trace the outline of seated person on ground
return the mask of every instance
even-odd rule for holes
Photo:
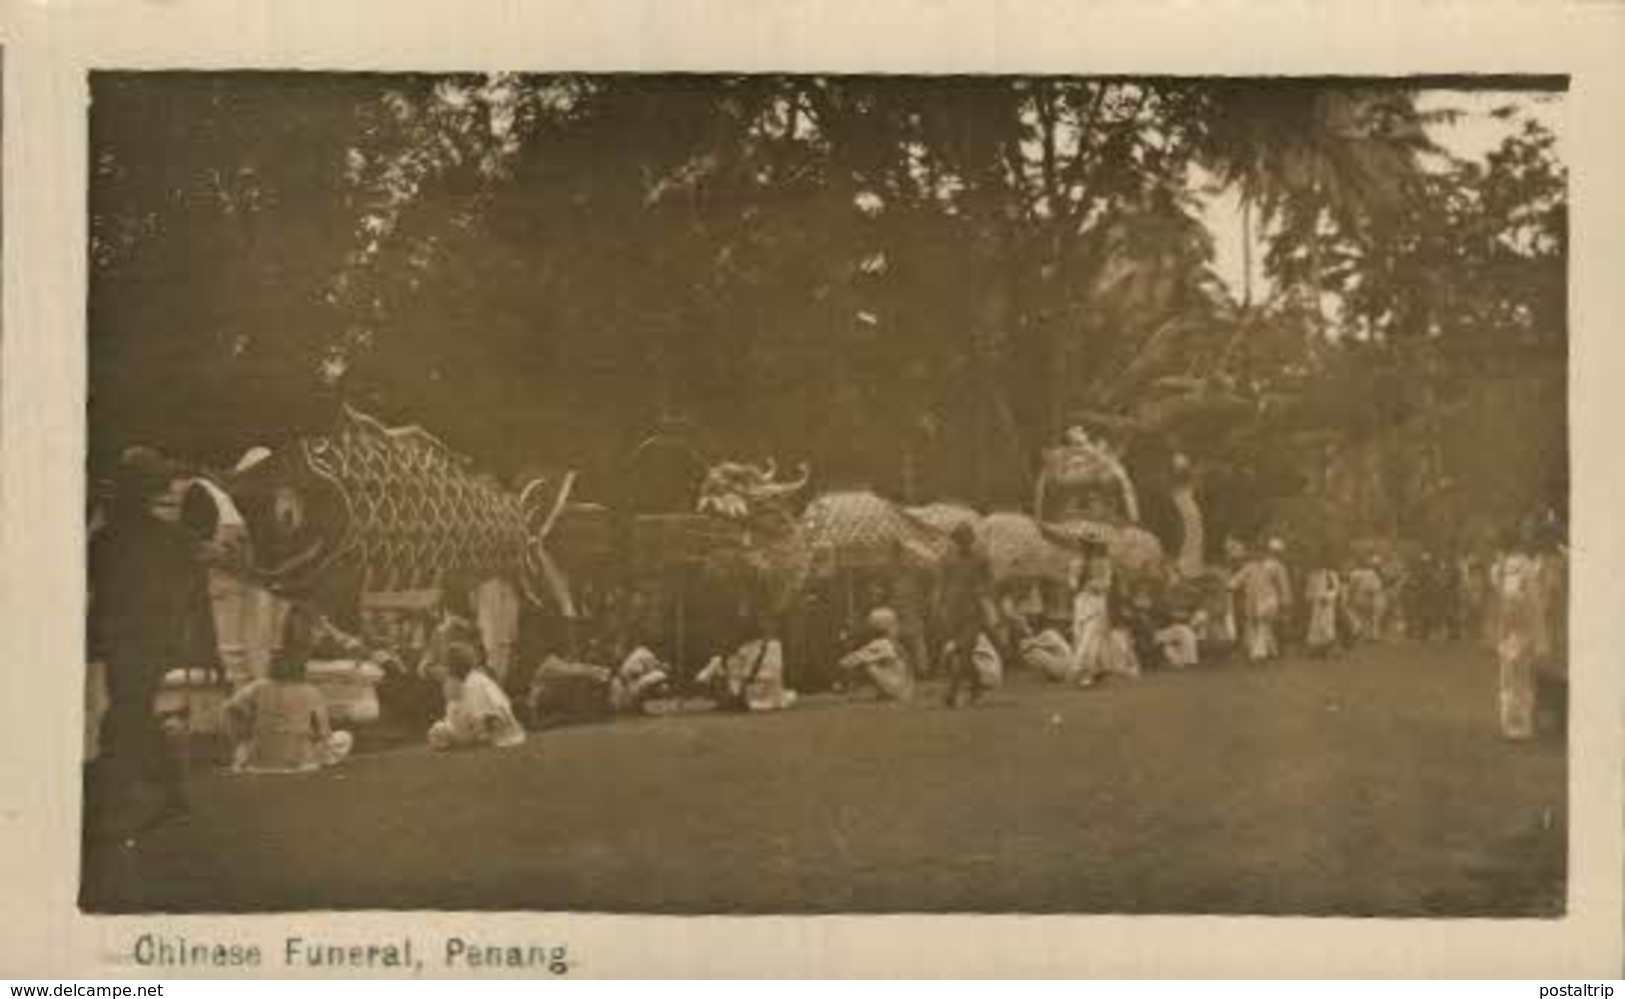
[[[617,712],[636,713],[642,711],[646,702],[663,694],[669,686],[669,673],[665,666],[647,646],[638,645],[626,656],[610,679],[608,696],[611,709]]]
[[[906,701],[912,698],[914,686],[913,678],[897,639],[899,624],[897,617],[889,608],[878,607],[869,614],[858,648],[841,657],[838,665],[843,675],[873,687],[879,699]]]
[[[1200,660],[1197,622],[1192,619],[1198,616],[1176,611],[1165,625],[1155,632],[1154,639],[1162,663],[1171,668],[1181,669],[1198,665]]]
[[[549,719],[586,719],[604,717],[611,711],[611,671],[606,667],[588,662],[569,661],[556,655],[549,655],[532,674],[528,698],[531,724],[539,724]]]
[[[1053,627],[1045,627],[1036,634],[1021,641],[1019,648],[1020,662],[1024,668],[1044,675],[1053,681],[1064,682],[1070,678],[1074,664],[1073,652],[1070,645],[1060,631]]]
[[[618,713],[642,713],[648,701],[669,695],[671,675],[668,669],[647,645],[627,640],[612,643],[595,641],[587,642],[586,661],[577,662],[550,655],[534,672],[527,701],[534,721],[554,717],[586,718]],[[620,664],[614,670],[596,663],[617,659],[615,651],[631,644],[630,650],[618,657]]]
[[[332,731],[326,705],[319,690],[305,678],[305,670],[316,641],[317,617],[307,608],[298,605],[290,610],[284,624],[281,646],[271,664],[268,677],[249,682],[227,701],[223,710],[227,731],[234,743],[233,770],[255,772],[297,772],[315,770],[341,761],[353,747],[350,733]]]
[[[417,667],[418,674],[437,681],[442,680],[448,670],[449,649],[454,644],[467,644],[477,653],[476,665],[483,664],[484,643],[468,603],[467,590],[457,583],[448,583],[444,589],[438,620],[434,624]]]
[[[1159,630],[1152,596],[1143,589],[1136,588],[1126,592],[1123,601],[1122,627],[1126,630],[1128,640],[1138,660],[1143,663],[1159,664],[1162,660],[1157,634]]]
[[[431,726],[427,737],[431,747],[440,750],[475,747],[488,745],[504,748],[520,745],[525,741],[525,732],[516,719],[509,699],[493,678],[477,665],[478,655],[474,647],[462,642],[452,642],[447,647],[445,657],[447,675],[444,681],[446,716]]]
[[[785,687],[782,645],[770,628],[759,624],[752,627],[747,639],[728,657],[715,656],[695,678],[697,683],[712,689],[722,704],[738,710],[760,711],[777,710],[791,707],[797,699],[797,693]]]
[[[1003,677],[1003,664],[996,645],[986,632],[978,633],[972,656],[972,662],[981,689],[990,690],[1001,686]],[[942,672],[947,673],[951,668],[952,658],[956,650],[956,644],[952,639],[943,645],[939,655]]]
[[[1026,581],[1017,580],[1003,582],[997,586],[994,607],[996,618],[995,632],[997,637],[996,644],[1002,656],[1012,658],[1018,656],[1023,643],[1033,636],[1033,629],[1028,617],[1041,611],[1042,607],[1036,584]]]

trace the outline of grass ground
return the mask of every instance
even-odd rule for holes
[[[262,911],[370,908],[579,910],[687,913],[908,911],[1508,916],[1562,913],[1566,848],[1564,743],[1507,744],[1495,734],[1495,669],[1485,652],[1465,645],[1371,647],[1334,661],[1291,660],[1268,668],[1208,667],[1089,690],[1060,689],[1021,677],[977,707],[948,712],[933,696],[909,707],[816,698],[780,715],[683,715],[574,727],[535,734],[522,749],[443,755],[412,747],[358,757],[331,771],[306,777],[193,774],[194,816],[129,846],[106,843],[87,852],[82,899],[90,911]]]

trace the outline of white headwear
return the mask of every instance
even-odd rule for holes
[[[270,457],[272,453],[270,449],[262,446],[255,446],[246,450],[234,468],[234,472],[244,472],[256,466]]]
[[[217,509],[221,526],[230,527],[243,527],[244,519],[230,496],[214,483],[204,478],[197,478],[191,483],[200,488],[210,497]]]

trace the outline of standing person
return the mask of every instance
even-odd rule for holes
[[[975,549],[975,533],[968,524],[961,524],[952,531],[952,547],[942,569],[940,585],[942,616],[952,648],[947,660],[948,686],[945,704],[951,708],[957,707],[962,687],[969,685],[969,696],[972,704],[980,697],[983,687],[974,659],[978,641],[990,624],[992,572],[986,556]]]
[[[1410,568],[1402,557],[1396,554],[1387,559],[1375,561],[1380,595],[1379,601],[1381,608],[1378,636],[1401,640],[1409,636],[1414,624],[1410,619],[1412,608],[1411,592],[1414,582],[1411,578]]]
[[[1097,682],[1106,671],[1111,641],[1110,598],[1113,587],[1113,575],[1109,558],[1103,544],[1088,541],[1085,548],[1085,558],[1078,568],[1073,605],[1073,677],[1080,685],[1089,686]]]
[[[1462,555],[1457,568],[1458,578],[1458,607],[1459,619],[1457,627],[1459,637],[1474,641],[1480,640],[1485,636],[1489,593],[1488,569],[1480,552],[1475,548],[1470,548]]]
[[[289,601],[254,579],[251,570],[251,544],[242,515],[226,492],[207,478],[194,479],[182,499],[181,522],[199,541],[198,549],[206,568],[219,655],[233,691],[267,675],[290,607]],[[239,470],[253,466],[254,450],[238,465]]]
[[[89,548],[89,641],[92,659],[105,662],[108,708],[100,732],[101,761],[86,803],[95,808],[111,790],[102,777],[129,774],[136,782],[155,785],[161,797],[156,811],[143,825],[152,826],[190,812],[183,772],[154,711],[154,699],[168,669],[219,666],[206,573],[183,529],[159,519],[152,505],[173,483],[173,470],[157,451],[139,446],[125,451],[118,470],[115,496],[106,526],[97,533]]]
[[[1274,628],[1275,636],[1275,650],[1270,658],[1280,658],[1282,646],[1286,644],[1288,631],[1297,611],[1293,578],[1286,565],[1286,545],[1278,538],[1272,537],[1267,543],[1264,561],[1264,570],[1276,595],[1279,607]]]
[[[1224,546],[1224,585],[1222,589],[1222,604],[1216,629],[1219,643],[1225,648],[1227,654],[1233,653],[1241,639],[1240,617],[1234,588],[1228,584],[1247,562],[1247,552],[1245,546],[1235,537],[1227,537]]]
[[[1303,622],[1299,620],[1298,584],[1300,576],[1288,565],[1288,550],[1284,541],[1278,537],[1272,537],[1267,541],[1265,558],[1271,572],[1277,574],[1277,588],[1284,596],[1276,626],[1278,649],[1283,651],[1294,645],[1304,633]]]
[[[1376,568],[1376,558],[1365,564],[1356,564],[1350,571],[1347,578],[1348,590],[1349,617],[1351,625],[1351,638],[1355,641],[1381,641],[1384,622],[1384,588],[1382,579]]]
[[[1540,560],[1529,532],[1510,532],[1503,540],[1502,552],[1491,570],[1492,589],[1497,606],[1495,647],[1499,668],[1499,712],[1501,733],[1509,740],[1528,740],[1535,735],[1536,699],[1536,671],[1539,661],[1550,652],[1545,616],[1547,609]]]
[[[1133,651],[1136,666],[1161,663],[1162,658],[1156,635],[1160,629],[1154,602],[1150,593],[1144,586],[1118,590],[1115,598],[1121,601],[1119,612],[1116,616],[1126,637],[1127,644]]]
[[[929,667],[927,648],[927,620],[929,613],[928,584],[921,570],[899,557],[891,589],[891,608],[896,614],[898,625],[897,640],[907,666],[915,677],[924,676]]]
[[[1440,597],[1440,627],[1446,639],[1453,641],[1459,640],[1466,635],[1464,605],[1465,601],[1464,582],[1460,569],[1462,560],[1457,547],[1453,544],[1442,552],[1436,567]]]
[[[1444,575],[1444,566],[1431,550],[1424,550],[1419,556],[1412,574],[1413,581],[1412,616],[1415,623],[1414,637],[1424,642],[1433,640],[1447,626],[1446,611],[1448,596],[1448,585]]]
[[[1232,579],[1232,587],[1239,595],[1242,608],[1245,650],[1250,663],[1257,665],[1279,656],[1278,624],[1283,611],[1290,603],[1290,594],[1284,592],[1286,584],[1284,569],[1270,554],[1256,554],[1248,559]]]
[[[1306,645],[1310,655],[1323,658],[1335,649],[1338,638],[1338,616],[1342,593],[1342,583],[1337,573],[1331,566],[1331,559],[1321,558],[1307,577],[1305,600],[1307,611]]]
[[[1537,701],[1540,708],[1536,723],[1559,732],[1566,732],[1568,715],[1568,620],[1569,608],[1568,585],[1569,558],[1564,536],[1566,532],[1559,524],[1551,523],[1547,530],[1548,536],[1542,539],[1540,556],[1545,610],[1543,617],[1546,634],[1546,651],[1537,665],[1536,685]]]

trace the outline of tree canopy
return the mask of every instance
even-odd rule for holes
[[[1126,413],[1152,395],[1223,381],[1251,406],[1250,433],[1280,432],[1271,393],[1313,398],[1297,420],[1355,435],[1401,424],[1436,391],[1415,351],[1566,340],[1566,179],[1548,131],[1531,120],[1485,161],[1428,166],[1430,121],[1401,83],[979,77],[195,74],[99,74],[92,77],[91,302],[92,462],[137,438],[212,462],[325,425],[339,400],[431,429],[499,472],[563,462],[583,469],[587,489],[613,494],[619,460],[662,419],[691,419],[726,453],[810,461],[823,481],[860,480],[893,493],[1007,503],[1025,498],[1039,452],[1079,409]],[[1272,296],[1246,303],[1218,279],[1201,201],[1215,177],[1257,208]],[[1219,446],[1226,460],[1247,450],[1245,433]]]

